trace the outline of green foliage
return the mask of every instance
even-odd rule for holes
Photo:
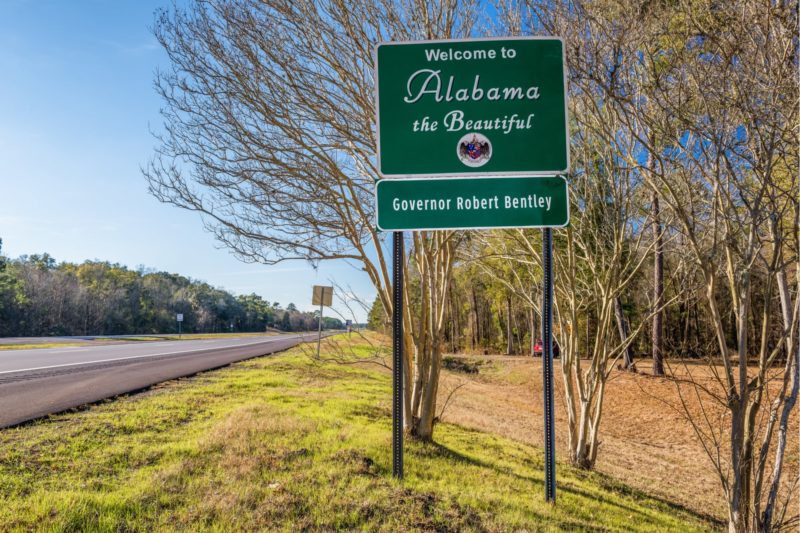
[[[376,295],[376,297],[369,311],[367,325],[368,329],[375,331],[383,331],[387,323],[390,319],[387,313],[379,296]]]
[[[445,423],[438,428],[438,444],[407,443],[406,478],[402,484],[391,479],[390,375],[380,370],[333,364],[310,364],[301,347],[286,354],[242,363],[192,379],[172,382],[146,394],[136,395],[0,432],[0,523],[7,530],[98,531],[252,531],[256,530],[373,531],[709,531],[711,527],[693,515],[614,482],[603,476],[559,465],[559,501],[555,507],[543,501],[542,450],[497,436]],[[353,349],[368,348],[361,340]]]
[[[176,313],[184,314],[182,329],[185,333],[262,332],[275,325],[282,310],[279,304],[269,302],[255,294],[236,296],[222,289],[177,274],[140,269],[132,270],[122,265],[90,260],[80,264],[60,263],[46,253],[20,257],[14,261],[0,255],[0,336],[81,335],[155,333],[177,332]],[[290,304],[288,320],[276,325],[287,331],[314,330],[318,321],[311,313],[302,313]],[[341,321],[334,319],[323,324],[328,328],[342,328]]]
[[[339,319],[334,317],[330,317],[324,316],[323,319],[323,329],[344,329],[344,323]]]
[[[290,318],[289,311],[285,311],[282,316],[280,324],[280,329],[287,331],[291,330],[291,323]]]
[[[24,295],[22,291],[22,287],[15,273],[13,265],[9,265],[8,259],[2,255],[2,239],[0,239],[0,337],[8,333],[8,325],[13,318],[15,311],[20,305],[24,303]]]

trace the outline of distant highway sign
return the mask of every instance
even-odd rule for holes
[[[329,286],[317,286],[313,286],[312,301],[312,305],[328,306],[332,306],[333,287]]]

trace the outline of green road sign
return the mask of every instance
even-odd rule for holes
[[[380,230],[420,230],[475,229],[513,227],[565,227],[569,220],[569,209],[567,183],[564,177],[488,177],[490,178],[380,180],[376,185],[377,207],[377,225]]]
[[[569,168],[564,57],[563,42],[558,38],[508,38],[385,43],[377,46],[376,88],[378,125],[378,158],[380,175],[391,178],[408,177],[515,175],[552,175],[566,173]]]

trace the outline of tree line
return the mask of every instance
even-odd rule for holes
[[[515,246],[504,242],[501,234],[493,234],[481,240],[482,245],[462,243],[458,251],[463,260],[455,265],[445,311],[446,326],[441,340],[449,353],[501,353],[509,355],[531,355],[534,342],[540,339],[541,318],[538,307],[541,296],[541,276],[537,270],[530,279],[517,281],[517,286],[508,286],[514,274],[502,271],[502,262],[492,245]],[[663,273],[665,278],[663,296],[667,303],[661,311],[663,322],[661,338],[662,359],[703,359],[716,343],[714,324],[704,311],[701,298],[703,287],[686,279],[680,259],[680,247],[670,240],[665,246]],[[617,335],[621,330],[629,342],[625,351],[636,369],[635,363],[645,361],[648,372],[652,372],[653,330],[652,315],[654,266],[649,262],[638,269],[629,289],[613,300],[611,328]],[[586,307],[576,318],[579,342],[578,350],[583,357],[589,357],[591,350],[590,342],[599,326],[592,307]],[[729,311],[720,317],[726,345],[734,347],[738,337],[732,298],[725,286],[718,288],[721,306]],[[389,318],[377,297],[370,305],[368,327],[374,331],[389,332]],[[748,319],[748,344],[752,345],[760,340],[758,311],[751,307]],[[780,311],[776,307],[772,311],[773,325],[766,341],[772,346],[779,346],[782,333],[777,321]],[[537,230],[520,232],[535,247],[541,247],[541,237]],[[754,281],[757,295],[767,286],[763,273],[756,272]],[[780,360],[786,361],[787,347],[782,344]],[[635,336],[631,334],[631,324],[639,326]],[[521,238],[510,231],[506,238]],[[562,333],[560,328],[555,329],[556,338]]]
[[[309,331],[318,328],[318,312],[300,312],[292,302],[285,309],[277,302],[269,302],[257,294],[237,295],[211,285],[176,274],[140,269],[133,270],[121,265],[98,261],[86,261],[82,263],[58,262],[48,254],[37,254],[10,259],[0,254],[0,336],[104,335],[173,333],[177,331],[176,313],[183,313],[182,331],[187,333],[262,332],[272,329],[284,331]],[[342,329],[344,324],[337,318],[323,317],[324,329]]]
[[[398,2],[391,0],[209,0],[158,12],[153,33],[170,58],[170,66],[156,75],[166,132],[144,174],[153,195],[161,201],[204,215],[218,240],[242,258],[269,264],[291,259],[348,261],[364,270],[378,292],[369,323],[384,327],[392,312],[391,239],[374,225],[375,139],[373,48],[378,42],[492,36],[561,36],[567,64],[570,150],[570,226],[554,232],[555,336],[560,347],[570,462],[583,469],[594,468],[601,433],[607,380],[614,372],[638,370],[672,379],[681,399],[689,395],[701,403],[703,416],[676,405],[690,423],[720,481],[731,532],[781,529],[796,519],[786,497],[799,486],[796,469],[784,476],[787,434],[800,387],[800,204],[798,190],[798,1],[694,0],[617,2],[568,0]],[[416,439],[433,440],[442,354],[448,351],[497,351],[526,354],[537,334],[541,297],[541,236],[535,229],[487,232],[407,232],[404,239],[405,431]],[[709,379],[675,378],[669,366],[690,359],[705,365]]]

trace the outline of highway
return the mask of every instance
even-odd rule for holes
[[[33,419],[121,394],[139,390],[160,382],[223,366],[235,362],[287,349],[305,341],[315,340],[318,335],[306,333],[269,336],[173,341],[150,341],[98,346],[69,346],[50,348],[7,350],[0,351],[0,428],[16,425]]]

